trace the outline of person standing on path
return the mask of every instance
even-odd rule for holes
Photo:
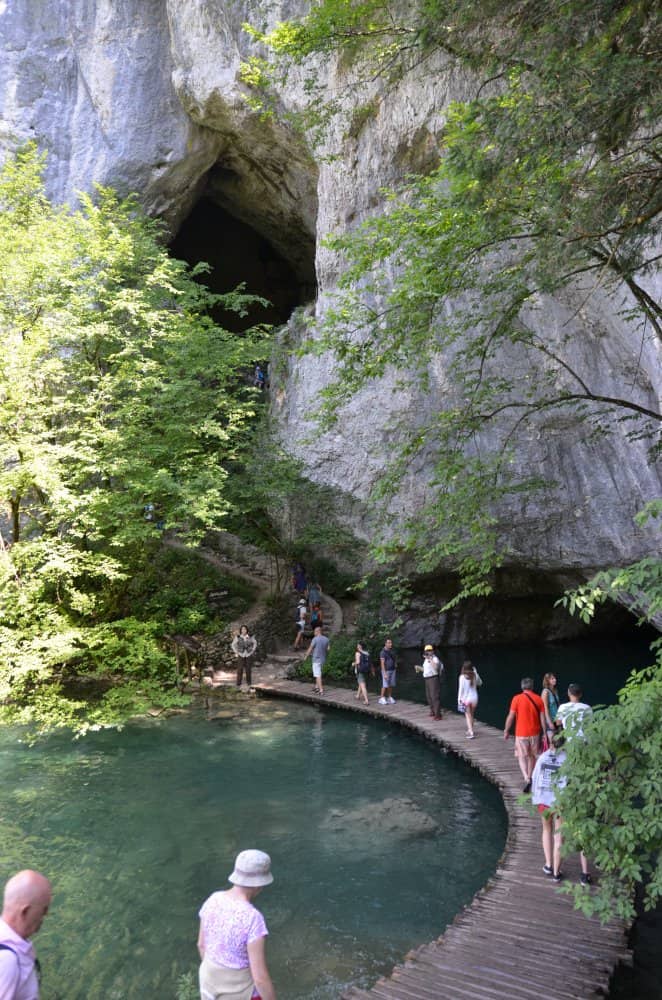
[[[464,713],[467,730],[467,739],[475,739],[474,726],[475,713],[478,701],[478,687],[482,686],[482,681],[477,671],[471,662],[467,660],[463,664],[458,685],[458,709]]]
[[[320,695],[324,694],[322,677],[323,669],[328,653],[330,642],[328,638],[322,634],[322,628],[319,626],[315,628],[313,637],[306,653],[304,659],[312,654],[312,670],[314,681],[314,688]]]
[[[5,884],[2,914],[0,920],[0,1000],[39,1000],[39,965],[30,939],[40,928],[51,903],[52,889],[48,878],[33,870],[21,870]]]
[[[296,622],[297,632],[294,643],[294,649],[299,649],[303,643],[304,633],[306,625],[307,617],[306,602],[304,598],[301,598],[298,603],[296,614]]]
[[[354,666],[358,687],[355,697],[357,700],[362,698],[365,704],[369,704],[367,689],[367,678],[371,669],[369,652],[364,647],[362,643],[358,641],[356,648],[354,659]]]
[[[252,659],[257,648],[257,641],[255,637],[250,635],[247,626],[242,625],[240,631],[234,638],[232,642],[232,650],[238,658],[238,664],[236,674],[236,684],[237,688],[241,688],[243,675],[245,671],[247,685],[250,687],[252,683]]]
[[[513,697],[504,727],[504,739],[508,740],[513,722],[515,722],[515,751],[522,774],[525,780],[523,792],[530,792],[533,769],[541,749],[541,735],[545,730],[545,720],[544,705],[540,696],[533,692],[533,680],[528,676],[521,680],[522,693]]]
[[[440,704],[440,688],[441,678],[444,669],[443,664],[435,654],[434,648],[430,643],[424,646],[424,657],[421,669],[425,686],[426,698],[430,711],[430,716],[438,722],[442,719]]]
[[[397,663],[391,638],[387,638],[380,653],[380,666],[382,678],[382,682],[381,695],[379,701],[380,705],[395,704],[395,700],[392,696],[392,691],[396,684],[396,671]]]
[[[200,927],[197,945],[201,960],[199,972],[200,1000],[276,1000],[276,994],[267,966],[265,954],[265,942],[268,931],[263,916],[253,905],[253,900],[263,888],[273,882],[270,855],[258,850],[246,850],[237,855],[233,871],[227,878],[233,884],[231,889],[213,893],[203,904],[199,912]]]

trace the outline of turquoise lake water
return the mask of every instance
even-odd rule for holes
[[[438,935],[494,870],[505,841],[506,817],[498,792],[468,767],[434,746],[386,723],[273,700],[227,704],[214,719],[201,714],[127,726],[123,731],[95,733],[75,742],[60,735],[30,747],[20,742],[18,730],[0,729],[0,849],[2,879],[22,867],[35,867],[52,877],[55,901],[35,942],[43,965],[42,1000],[142,1000],[175,997],[179,977],[196,968],[197,911],[208,894],[225,886],[236,852],[250,846],[270,852],[276,881],[257,899],[269,925],[268,960],[280,1000],[331,1000],[350,984],[366,986],[391,969],[411,947]],[[421,830],[390,829],[390,814],[408,816]],[[394,800],[384,814],[378,811],[384,798]]]

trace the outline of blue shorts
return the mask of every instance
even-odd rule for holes
[[[396,670],[390,670],[388,671],[382,671],[382,686],[391,688],[396,685]]]

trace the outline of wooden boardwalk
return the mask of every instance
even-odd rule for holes
[[[438,938],[409,952],[388,978],[380,979],[370,990],[352,989],[343,995],[345,1000],[497,1000],[505,996],[514,1000],[584,1000],[607,995],[611,975],[618,962],[632,960],[627,944],[627,927],[620,921],[605,926],[573,909],[571,903],[542,872],[541,823],[516,803],[522,789],[522,777],[513,752],[513,741],[504,742],[502,732],[479,722],[475,725],[476,739],[468,742],[463,716],[447,712],[440,723],[429,718],[427,706],[400,700],[393,706],[380,706],[375,697],[368,707],[354,699],[354,691],[328,687],[323,698],[313,693],[311,684],[282,680],[258,685],[258,691],[390,719],[454,751],[499,787],[508,813],[509,829],[505,848],[495,874]],[[564,860],[566,879],[576,882],[580,872],[577,858]]]

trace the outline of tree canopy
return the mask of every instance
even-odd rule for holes
[[[0,497],[6,516],[0,520],[0,639],[3,654],[0,672],[0,694],[6,718],[37,719],[45,725],[77,721],[83,707],[71,682],[83,676],[105,681],[108,690],[87,716],[98,723],[115,719],[132,706],[167,705],[174,672],[160,640],[164,629],[131,595],[132,582],[153,563],[165,528],[191,540],[221,522],[231,508],[225,490],[227,467],[244,446],[259,394],[247,387],[246,370],[264,351],[264,331],[253,330],[242,336],[227,333],[209,319],[208,308],[222,301],[223,308],[243,311],[251,299],[239,292],[215,297],[195,277],[204,271],[171,259],[162,243],[160,226],[141,213],[135,200],[99,187],[94,197],[82,194],[77,210],[48,203],[41,179],[43,160],[30,145],[8,159],[0,173],[0,326],[4,347],[0,378]]]

